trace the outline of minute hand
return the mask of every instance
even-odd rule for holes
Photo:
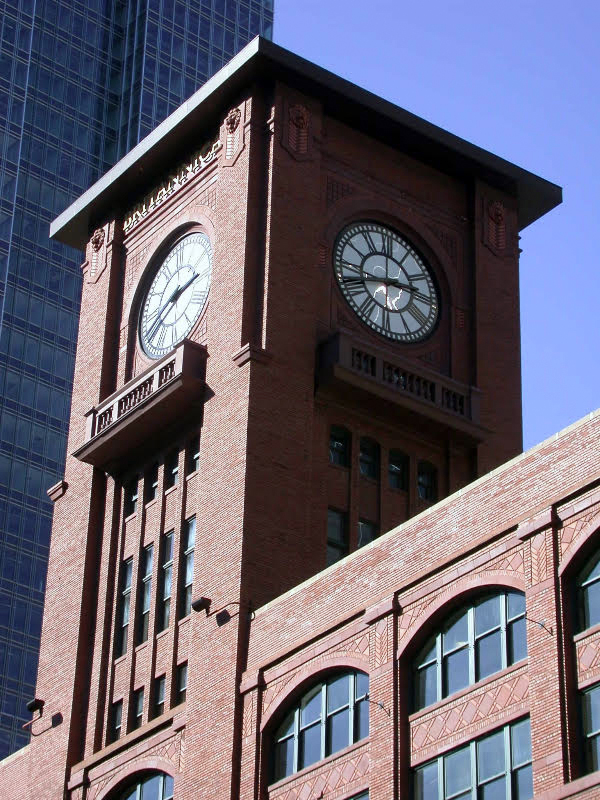
[[[388,278],[382,278],[381,282],[388,285],[391,285],[400,289],[409,291],[420,299],[425,300],[429,300],[429,297],[421,292],[416,288],[409,284],[405,284],[401,282],[394,279]]]

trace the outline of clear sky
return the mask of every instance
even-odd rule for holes
[[[524,445],[527,449],[600,406],[600,341],[597,309],[600,280],[597,251],[600,244],[598,185],[600,154],[600,0],[574,0],[570,3],[553,0],[506,0],[502,3],[473,0],[320,0],[275,0],[275,42],[412,112],[563,187],[563,204],[521,233],[521,296]]]

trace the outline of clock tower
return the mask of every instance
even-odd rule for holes
[[[54,238],[85,250],[83,298],[65,479],[51,490],[55,511],[38,688],[53,714],[52,730],[32,740],[32,778],[38,798],[113,798],[137,775],[160,775],[160,797],[200,798],[240,797],[242,741],[248,732],[238,691],[255,611],[521,451],[518,233],[560,202],[560,189],[334,76],[264,40],[257,39],[73,205],[52,226]]]

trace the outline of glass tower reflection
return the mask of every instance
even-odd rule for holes
[[[272,36],[273,0],[0,0],[0,727],[0,759],[29,741],[20,725],[30,717],[24,705],[34,694],[52,507],[45,490],[62,477],[79,309],[81,253],[48,240],[48,223],[256,35]]]

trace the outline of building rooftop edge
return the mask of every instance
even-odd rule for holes
[[[320,97],[328,114],[344,120],[393,146],[401,131],[403,147],[410,154],[448,172],[465,176],[475,175],[519,197],[519,229],[524,228],[562,202],[562,191],[560,187],[435,125],[263,38],[257,36],[225,66],[51,223],[49,236],[81,250],[94,226],[101,223],[121,197],[140,196],[158,180],[168,159],[165,143],[189,146],[199,127],[214,125],[217,116],[242,88],[254,80],[271,76]],[[358,108],[369,113],[357,113]]]
[[[360,557],[369,549],[379,546],[384,539],[396,535],[406,529],[418,524],[429,515],[438,514],[441,509],[454,503],[465,495],[477,490],[481,486],[515,467],[521,462],[535,457],[537,452],[571,434],[579,428],[584,426],[595,418],[600,416],[600,408],[598,408],[529,449],[472,482],[397,526],[384,533],[372,542],[348,555],[338,562],[317,573],[286,592],[254,610],[256,616],[268,611],[279,603],[299,592],[306,590],[310,585],[319,580],[328,572],[334,572],[348,564],[353,560]],[[527,512],[513,515],[514,524],[537,510],[529,507]],[[573,487],[565,487],[565,497],[569,492]]]

